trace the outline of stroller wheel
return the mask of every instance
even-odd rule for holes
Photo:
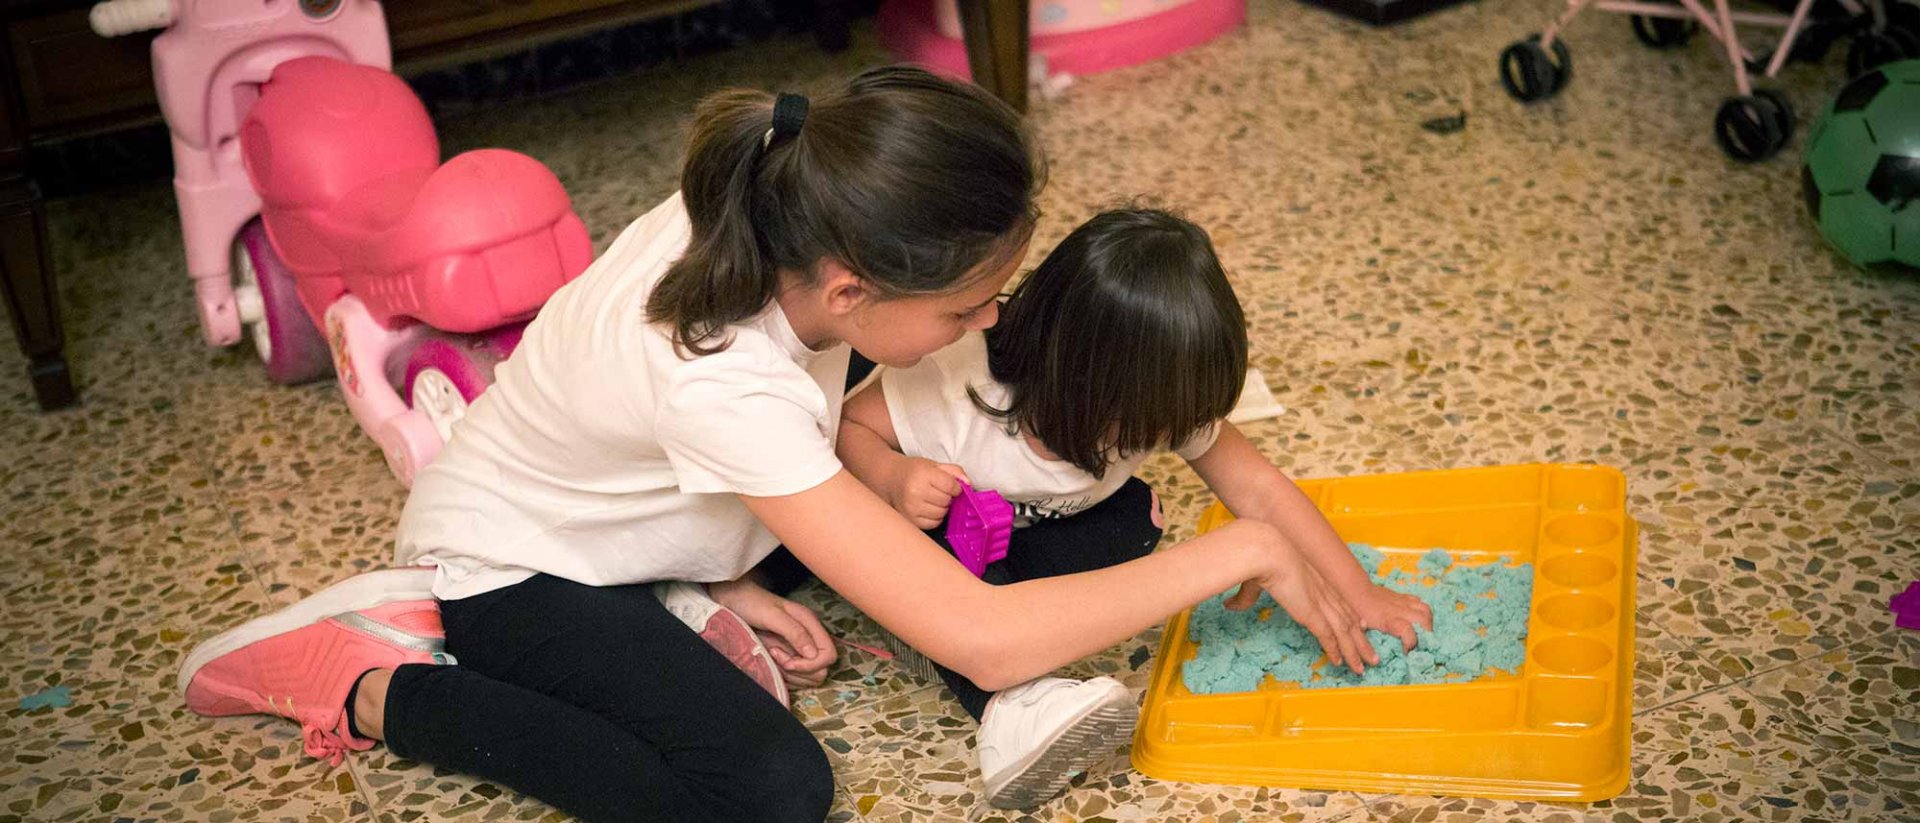
[[[1699,28],[1696,21],[1662,17],[1651,17],[1640,15],[1632,15],[1630,19],[1634,33],[1641,42],[1649,47],[1657,49],[1670,49],[1684,46]]]
[[[1911,58],[1920,57],[1920,34],[1900,26],[1889,24],[1880,32],[1865,31],[1856,35],[1848,50],[1847,57],[1848,77],[1857,77],[1885,64]]]
[[[1552,56],[1539,44],[1539,35],[1533,35],[1526,40],[1514,42],[1500,54],[1500,71],[1502,84],[1511,96],[1525,104],[1550,98],[1563,89],[1571,77],[1571,57],[1563,41],[1556,39],[1552,44]]]
[[[1718,110],[1715,121],[1715,135],[1722,149],[1732,158],[1745,162],[1757,162],[1776,154],[1787,142],[1788,131],[1782,124],[1790,126],[1792,115],[1785,107],[1784,98],[1769,92],[1762,92],[1752,96],[1728,98]]]
[[[1795,130],[1796,120],[1794,111],[1789,100],[1784,94],[1772,89],[1754,89],[1754,96],[1769,100],[1772,104],[1777,127],[1781,135],[1780,142],[1782,146],[1790,141]]]

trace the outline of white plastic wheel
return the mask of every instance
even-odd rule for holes
[[[421,370],[414,379],[410,399],[411,407],[424,413],[435,429],[444,443],[451,439],[453,427],[466,415],[468,403],[452,379],[439,369],[430,367]]]
[[[232,249],[232,268],[236,282],[234,289],[235,305],[241,320],[254,344],[257,354],[263,363],[270,363],[272,358],[272,337],[268,324],[265,303],[258,279],[258,274],[242,240],[235,240]]]

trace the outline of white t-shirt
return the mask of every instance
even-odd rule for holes
[[[728,330],[732,343],[722,352],[685,359],[674,349],[668,328],[645,321],[645,306],[654,284],[690,243],[690,223],[677,193],[629,226],[602,257],[550,299],[437,458],[419,474],[400,520],[396,551],[400,564],[437,564],[436,596],[452,600],[511,585],[541,572],[590,585],[618,585],[669,579],[708,582],[737,579],[778,544],[735,495],[778,496],[806,491],[831,478],[841,467],[833,451],[849,357],[845,345],[818,353],[803,346],[777,304]]]
[[[1100,479],[1064,461],[1041,457],[1013,427],[982,412],[969,397],[968,386],[993,408],[1007,408],[1008,389],[991,378],[984,335],[973,332],[909,369],[882,368],[879,381],[901,449],[907,455],[960,466],[978,489],[997,491],[1016,508],[1016,524],[1024,526],[1041,519],[1070,516],[1090,508],[1115,493],[1152,454],[1133,454],[1114,462]],[[1219,427],[1211,426],[1174,449],[1183,459],[1194,460],[1213,447]]]

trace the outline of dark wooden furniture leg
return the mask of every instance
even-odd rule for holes
[[[1025,0],[957,0],[971,72],[975,83],[989,90],[1016,110],[1024,113],[1027,107],[1029,35],[1029,2]]]
[[[4,87],[0,87],[0,294],[4,297],[20,347],[29,360],[29,373],[40,408],[48,410],[70,406],[77,398],[63,351],[64,346],[54,274],[48,253],[44,209],[38,189],[27,173],[27,130],[16,73],[7,70]],[[13,67],[8,38],[0,37],[0,65]]]

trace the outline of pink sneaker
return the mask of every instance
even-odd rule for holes
[[[655,584],[655,594],[670,613],[694,630],[697,634],[755,682],[770,693],[784,706],[789,704],[790,697],[781,671],[758,636],[742,618],[709,597],[703,584],[669,581]]]
[[[444,635],[437,603],[432,594],[433,568],[410,568],[371,572],[343,581],[276,613],[258,618],[203,642],[188,655],[179,675],[179,687],[189,709],[205,717],[272,713],[301,723],[306,753],[338,766],[349,752],[369,749],[375,741],[351,735],[344,703],[356,680],[367,671],[410,663],[441,664],[454,662],[444,651]]]

